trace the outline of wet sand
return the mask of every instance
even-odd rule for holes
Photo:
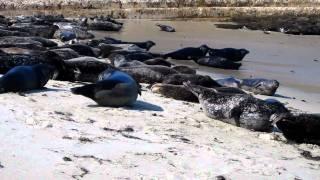
[[[148,40],[152,40],[158,44],[150,50],[153,52],[165,52],[172,51],[180,47],[195,46],[206,44],[213,48],[226,48],[224,47],[245,48],[251,52],[244,58],[242,67],[238,70],[223,70],[209,67],[199,66],[191,61],[173,61],[173,63],[190,65],[197,68],[201,74],[208,74],[215,78],[227,77],[232,76],[239,78],[251,78],[249,77],[277,79],[281,85],[278,92],[279,96],[293,97],[306,101],[314,106],[320,107],[320,69],[320,53],[319,49],[320,45],[320,36],[305,36],[289,35],[273,32],[270,34],[265,34],[261,31],[219,29],[215,27],[212,21],[207,19],[200,21],[166,21],[144,20],[125,20],[125,25],[122,31],[114,33],[97,32],[97,38],[107,36],[119,38],[125,40],[139,41]],[[174,26],[177,32],[173,33],[161,32],[154,24],[158,22]]]

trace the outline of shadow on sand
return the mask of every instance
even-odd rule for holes
[[[138,100],[139,101],[136,101],[134,105],[130,107],[124,107],[124,109],[128,109],[142,111],[163,111],[163,108],[157,105],[142,101]]]
[[[44,92],[57,92],[66,91],[70,91],[68,90],[63,89],[49,88],[42,88],[40,89],[33,90],[22,92],[20,93],[23,94],[32,94]]]
[[[146,111],[163,111],[163,108],[159,106],[146,102],[138,100],[131,106],[119,107],[112,107],[115,108],[121,108],[129,110]],[[100,106],[96,104],[91,104],[87,106],[91,108],[103,107],[104,106]]]
[[[290,97],[278,94],[275,94],[272,96],[276,97],[288,99],[292,99],[294,98]]]

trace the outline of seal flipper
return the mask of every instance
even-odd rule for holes
[[[88,97],[92,99],[95,99],[95,94],[100,91],[103,90],[110,90],[114,88],[117,84],[121,83],[121,82],[114,80],[104,80],[95,84],[91,84],[85,85],[81,87],[79,87],[71,88],[71,92],[74,94],[82,95]]]
[[[87,84],[89,85],[85,85],[81,87],[79,87],[71,88],[71,92],[74,94],[81,95],[88,97],[92,99],[94,98],[94,91],[96,87],[96,84]]]

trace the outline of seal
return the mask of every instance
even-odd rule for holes
[[[209,117],[217,120],[240,127],[256,131],[271,131],[272,127],[272,122],[277,120],[277,118],[290,112],[282,105],[270,103],[256,98],[251,95],[247,94],[240,94],[220,93],[216,90],[211,88],[207,88],[197,85],[193,85],[189,82],[185,82],[184,85],[186,88],[197,96],[201,105],[204,110],[205,114]]]
[[[26,32],[22,32],[18,31],[10,30],[7,28],[1,27],[0,30],[0,37],[7,36],[22,36],[20,37],[30,36],[30,34]]]
[[[152,84],[151,91],[154,93],[160,94],[164,96],[165,97],[174,99],[179,100],[191,102],[199,102],[197,97],[191,92],[187,90],[184,86],[180,85],[165,84],[159,83],[157,83],[153,85]]]
[[[209,51],[209,55],[212,56],[216,56],[225,58],[231,61],[237,62],[238,61],[242,61],[242,60],[249,52],[248,50],[244,49],[226,48],[222,48],[224,49],[210,49]]]
[[[118,68],[121,70],[127,73],[140,83],[149,83],[147,84],[159,83],[166,79],[168,75],[176,74],[180,73],[168,67],[156,65],[150,66],[151,65],[146,65],[144,66],[124,67]]]
[[[38,55],[44,52],[45,51],[34,50],[22,48],[14,47],[10,47],[6,48],[0,48],[1,53],[4,54],[14,54],[18,55],[16,54],[25,55]]]
[[[188,67],[190,66],[184,66],[180,65],[178,66],[173,66],[172,69],[174,69],[183,74],[196,74],[196,70],[192,68]]]
[[[157,23],[157,24],[155,25],[159,27],[161,31],[170,32],[175,32],[175,29],[174,28],[170,26]]]
[[[93,57],[89,57],[83,56],[85,57],[81,57],[67,60],[64,61],[66,69],[65,74],[64,72],[63,76],[59,76],[59,80],[73,81],[90,82],[97,82],[99,74],[106,70],[107,69],[114,67],[112,66],[104,61],[105,60],[95,58]]]
[[[147,51],[133,44],[108,44],[100,43],[98,46],[101,52],[101,56],[103,57],[107,57],[111,54],[117,51],[125,51],[129,53],[132,52],[132,53],[139,52],[143,52]]]
[[[160,94],[166,97],[171,98],[178,100],[186,101],[191,102],[199,102],[197,96],[196,96],[182,85],[176,85],[168,84],[156,83],[151,87],[151,91],[154,93]],[[246,94],[245,92],[237,88],[223,87],[218,87],[214,89],[220,92],[234,94]]]
[[[75,51],[80,55],[85,56],[98,57],[100,53],[100,51],[95,48],[93,48],[89,46],[82,44],[71,44],[69,45],[65,45],[57,47],[51,48],[52,49],[56,49],[69,48]]]
[[[180,74],[173,74],[166,76],[166,77],[162,82],[162,83],[169,84],[178,85],[182,85],[184,81],[185,82],[189,81],[194,84],[212,88],[213,87],[221,87],[221,85],[219,84],[209,76],[198,75],[194,74],[182,74],[178,73]]]
[[[280,84],[277,80],[271,80],[259,78],[243,79],[241,79],[239,80],[232,77],[228,77],[230,78],[220,79],[218,79],[217,82],[223,86],[230,87],[235,87],[243,89],[247,91],[252,92],[255,94],[267,95],[270,96],[274,95],[276,91]]]
[[[80,56],[77,52],[72,49],[68,48],[63,48],[59,49],[54,49],[50,50],[50,51],[55,53],[59,55],[60,56],[62,60],[66,60],[80,57]]]
[[[89,20],[87,21],[87,25],[89,30],[108,31],[120,31],[122,29],[122,25],[110,22],[111,21],[106,21],[101,19],[95,18],[93,21]]]
[[[160,57],[156,58],[155,58],[143,61],[145,64],[150,65],[160,65],[164,66],[171,67],[173,64]]]
[[[272,80],[256,78],[251,78],[253,79],[244,79],[240,80],[240,88],[255,93],[253,94],[258,94],[272,96],[274,95],[280,84],[277,80]]]
[[[78,24],[67,22],[58,22],[53,24],[59,28],[56,32],[55,31],[54,37],[63,41],[69,41],[75,39],[91,39],[95,37],[93,34],[87,31],[87,28],[78,25]]]
[[[44,46],[45,47],[53,47],[58,45],[54,42],[50,40],[44,38],[38,37],[22,37],[10,36],[6,36],[4,37],[0,37],[0,47],[6,48],[11,47],[17,47],[29,49],[40,50],[45,50]]]
[[[24,32],[28,33],[32,36],[37,36],[45,38],[52,39],[54,34],[58,28],[57,26],[53,25],[38,25],[31,23],[15,23],[9,27],[9,30]]]
[[[169,57],[173,59],[180,60],[185,60],[198,59],[206,55],[210,48],[206,45],[202,45],[199,47],[188,47],[184,48],[168,53],[164,55],[165,58],[169,58]]]
[[[224,69],[238,70],[242,64],[231,61],[226,58],[214,55],[215,56],[209,56],[203,57],[199,59],[194,60],[197,64],[206,66],[211,67],[217,68]]]
[[[59,70],[59,72],[61,72],[65,69],[64,62],[60,57],[60,56],[53,52],[47,51],[45,52],[38,53],[32,54],[11,54],[3,53],[5,52],[0,53],[0,73],[3,74],[5,73],[14,67],[19,66],[29,66],[39,64],[48,64],[53,66]]]
[[[135,60],[131,60],[126,58],[124,55],[114,53],[112,54],[108,57],[108,58],[113,66],[116,67],[122,67],[137,66],[141,66],[146,65],[145,63]]]
[[[127,58],[125,59],[132,60],[137,60],[143,62],[147,60],[152,59],[159,57],[159,55],[148,52],[134,52],[117,50],[112,52],[114,53],[123,55]]]
[[[56,69],[52,66],[44,64],[37,64],[39,65],[27,66],[17,66],[13,68],[5,74],[0,78],[0,93],[11,92],[19,92],[31,90],[39,89],[45,86],[49,79],[53,78],[54,73]]]
[[[137,98],[139,93],[141,96],[141,91],[139,86],[135,80],[129,75],[121,71],[113,69],[108,69],[99,76],[100,80],[96,83],[74,88],[71,89],[72,93],[85,96],[95,101],[98,105],[103,106],[120,107],[125,106],[129,106],[133,105]]]
[[[148,51],[149,51],[151,47],[152,47],[157,44],[156,43],[152,41],[148,40],[149,41],[139,42],[134,42],[118,40],[113,38],[107,37],[106,38],[105,36],[103,44],[104,43],[109,44],[134,44],[139,47]]]
[[[227,77],[229,78],[219,79],[215,81],[217,82],[222,86],[229,87],[240,88],[240,81],[232,77]]]
[[[276,122],[276,126],[281,130],[286,138],[290,140],[294,141],[298,143],[308,143],[320,145],[320,131],[319,133],[320,125],[320,115],[318,114],[300,114],[296,115],[290,114],[291,115],[285,116]]]

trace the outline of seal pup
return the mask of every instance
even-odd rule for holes
[[[74,88],[71,89],[72,93],[85,96],[95,101],[98,105],[103,106],[119,107],[124,106],[129,106],[133,104],[136,100],[139,94],[141,94],[140,88],[136,81],[129,75],[121,71],[113,69],[109,69],[104,72],[100,74],[99,78],[100,80],[96,83]]]
[[[38,65],[28,66],[17,66],[13,68],[10,70],[0,78],[0,93],[11,92],[19,92],[37,89],[39,89],[45,86],[48,81],[53,78],[55,72],[55,68],[52,66],[45,64],[36,64]]]
[[[155,25],[159,27],[161,31],[170,32],[175,32],[175,29],[174,28],[170,26],[157,23],[157,24]]]
[[[224,49],[211,49],[209,50],[209,54],[210,56],[214,56],[223,57],[231,61],[238,62],[236,61],[241,61],[249,52],[248,50],[244,49],[226,48],[222,48]]]
[[[193,85],[189,82],[185,82],[184,86],[198,97],[200,103],[203,108],[206,115],[211,118],[230,124],[252,130],[257,131],[265,131],[267,132],[272,130],[272,122],[275,122],[279,117],[290,112],[282,105],[270,103],[256,98],[251,95],[247,94],[240,94],[220,93],[216,90],[211,88],[207,88],[197,85]]]
[[[214,55],[215,56],[207,56],[194,60],[197,64],[207,66],[216,68],[225,69],[238,70],[242,64],[240,63],[236,63],[227,59],[227,58],[222,57]]]
[[[169,57],[173,59],[180,60],[185,60],[198,59],[206,55],[210,48],[206,45],[202,45],[199,47],[188,47],[184,48],[168,53],[164,55],[165,58],[169,58]]]

